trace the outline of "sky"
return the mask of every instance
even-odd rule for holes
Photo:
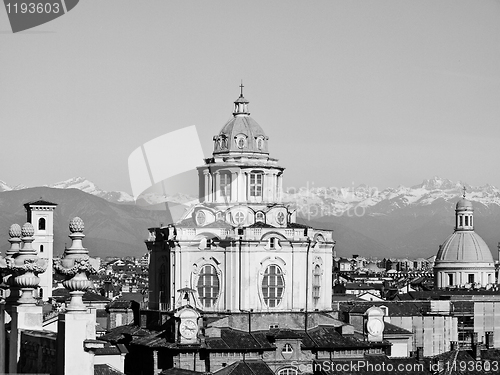
[[[280,0],[270,1],[82,0],[75,8],[60,18],[23,32],[12,34],[5,9],[0,8],[0,179],[11,185],[39,186],[79,176],[85,177],[104,189],[131,192],[127,159],[140,145],[172,131],[195,125],[206,157],[212,153],[212,139],[232,115],[233,102],[238,96],[241,79],[251,115],[262,127],[269,138],[270,153],[286,168],[284,187],[321,186],[339,187],[365,184],[379,188],[414,185],[435,175],[473,185],[492,184],[500,188],[499,160],[500,120],[500,1],[384,1]],[[177,160],[164,160],[165,169]]]

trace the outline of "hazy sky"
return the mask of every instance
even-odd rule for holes
[[[500,187],[499,159],[500,135],[500,1],[294,1],[195,1],[83,0],[67,15],[28,31],[12,35],[4,7],[0,8],[0,179],[10,184],[43,185],[82,175],[104,189],[131,191],[126,160],[133,150],[149,140],[176,129],[196,124],[206,157],[212,152],[212,138],[231,116],[233,102],[238,96],[242,78],[252,117],[263,127],[270,139],[270,153],[286,167],[285,186],[347,186],[363,183],[378,187],[416,184],[435,175],[476,185],[489,183]],[[166,168],[177,160],[165,160]]]

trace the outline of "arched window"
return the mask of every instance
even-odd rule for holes
[[[262,284],[262,290],[265,303],[269,307],[276,307],[281,302],[284,290],[284,278],[283,273],[280,267],[276,265],[271,265],[266,268],[263,279]]]
[[[205,307],[212,307],[217,299],[219,292],[219,281],[217,273],[215,268],[211,265],[205,265],[201,269],[197,285],[198,293],[201,304]]]
[[[270,238],[269,239],[269,248],[272,249],[276,249],[277,243],[278,242],[277,238],[273,237],[272,237]]]
[[[43,253],[44,249],[44,246],[42,245],[40,245],[40,249],[39,252],[42,253]]]
[[[291,345],[287,343],[287,344],[284,345],[283,349],[283,353],[293,353],[293,349],[292,345]]]
[[[255,220],[258,222],[264,222],[265,218],[264,213],[262,212],[257,212],[255,216]]]
[[[312,289],[313,302],[316,306],[319,301],[320,297],[321,277],[321,267],[318,265],[316,265],[313,272]]]
[[[288,368],[284,368],[278,371],[277,375],[298,375],[298,372],[296,368],[292,367],[286,367]]]
[[[45,218],[40,218],[38,221],[38,229],[41,230],[46,230],[46,222]]]

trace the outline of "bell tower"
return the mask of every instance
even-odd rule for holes
[[[34,238],[33,247],[37,252],[39,257],[48,260],[48,264],[52,265],[53,261],[53,252],[54,230],[53,226],[54,220],[54,211],[57,205],[56,204],[41,199],[37,201],[24,204],[27,212],[27,222],[30,222],[34,228]],[[46,301],[52,296],[53,280],[52,266],[49,266],[45,272],[39,275],[40,279],[40,282],[37,296]]]

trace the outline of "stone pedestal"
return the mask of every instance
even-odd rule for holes
[[[70,313],[60,314],[58,323],[57,374],[69,374],[94,375],[94,370],[93,351],[85,351],[84,342],[87,340],[95,340],[95,319],[92,313],[82,312],[84,313]]]
[[[20,338],[22,330],[42,330],[43,314],[41,306],[24,305],[12,306],[12,314],[9,350],[9,373],[17,373],[17,367],[20,351]]]

